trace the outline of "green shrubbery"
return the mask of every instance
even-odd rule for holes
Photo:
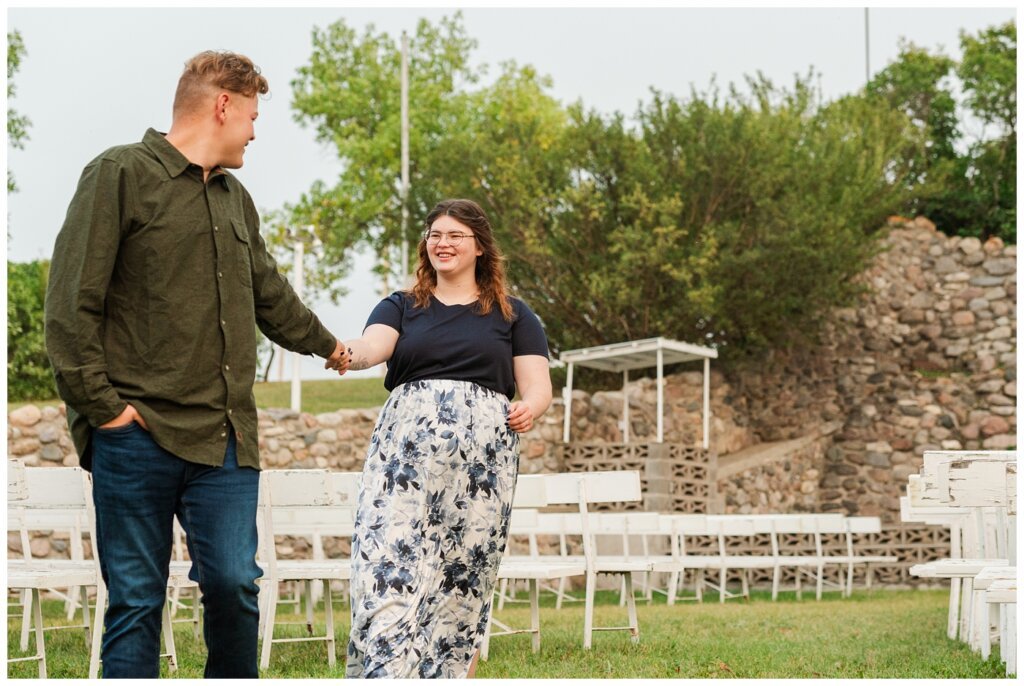
[[[26,263],[7,262],[8,304],[8,358],[7,363],[8,401],[55,398],[57,394],[55,384],[46,353],[43,331],[43,307],[49,269],[49,261],[37,261]]]

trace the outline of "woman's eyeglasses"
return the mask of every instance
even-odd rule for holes
[[[425,239],[428,244],[436,244],[440,242],[443,236],[447,236],[448,244],[452,246],[457,246],[462,242],[464,238],[475,238],[474,234],[455,231],[456,232],[443,232],[427,230],[424,235]]]

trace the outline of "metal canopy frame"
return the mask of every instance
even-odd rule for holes
[[[709,446],[710,398],[710,360],[719,357],[716,349],[658,337],[565,351],[559,355],[560,361],[568,366],[567,379],[563,392],[565,411],[563,430],[563,442],[568,443],[570,439],[573,372],[575,365],[611,372],[623,372],[623,443],[629,443],[629,404],[626,392],[630,370],[657,367],[657,442],[662,444],[664,429],[664,365],[703,359],[702,445],[706,450]]]

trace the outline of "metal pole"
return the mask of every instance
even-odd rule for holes
[[[703,447],[705,450],[709,448],[709,435],[710,403],[710,358],[704,358],[703,399]]]
[[[869,58],[870,54],[869,45],[869,9],[865,7],[864,12],[865,40],[865,58],[866,82],[870,81],[870,73]]]
[[[293,287],[297,295],[301,300],[303,291],[303,268],[304,244],[296,231],[295,237]],[[301,358],[299,353],[292,353],[293,359],[291,386],[291,409],[297,412],[301,410],[301,378],[300,374]]]
[[[663,409],[664,405],[664,389],[663,366],[663,352],[659,341],[659,346],[657,350],[657,439],[657,443],[663,443],[664,417]]]
[[[570,362],[568,365],[566,386],[563,389],[563,397],[565,409],[563,424],[563,443],[569,444],[571,417],[572,395],[573,373],[574,365]]]
[[[402,38],[401,77],[401,226],[402,245],[401,260],[402,276],[399,287],[406,287],[409,275],[409,255],[408,226],[409,209],[408,205],[409,183],[409,147],[408,94],[408,35],[403,31]]]
[[[628,445],[629,441],[629,424],[630,420],[629,413],[629,402],[627,390],[627,386],[629,378],[628,370],[623,370],[623,442]]]

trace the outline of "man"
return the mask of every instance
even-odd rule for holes
[[[328,358],[324,367],[346,372],[349,353],[302,303],[279,272],[261,237],[257,210],[247,191],[226,169],[241,168],[246,145],[253,140],[259,95],[268,93],[268,83],[249,59],[238,54],[207,51],[189,60],[177,86],[170,132],[147,131],[141,143],[113,147],[86,166],[55,245],[46,300],[46,342],[60,394],[66,403],[72,435],[83,466],[92,471],[97,523],[97,552],[109,595],[102,649],[103,677],[158,677],[160,632],[175,514],[186,532],[192,566],[190,577],[201,585],[208,677],[256,677],[258,616],[255,554],[259,458],[255,401],[256,327],[286,349]]]

